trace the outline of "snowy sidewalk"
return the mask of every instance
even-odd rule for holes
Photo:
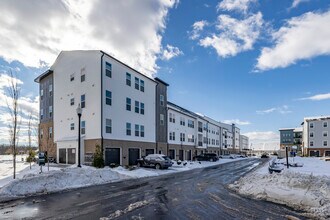
[[[85,166],[78,168],[74,166],[63,168],[63,166],[57,165],[51,166],[49,173],[47,170],[47,166],[43,167],[43,173],[39,174],[39,166],[35,163],[30,171],[29,165],[19,172],[15,181],[10,176],[0,179],[0,202],[35,194],[43,194],[88,186],[103,184],[123,180],[162,175],[172,173],[185,171],[193,169],[207,167],[234,161],[241,160],[242,158],[238,159],[222,159],[216,162],[187,162],[186,166],[174,164],[173,166],[166,170],[156,170],[152,168],[140,168],[131,170],[121,167],[113,168],[106,167],[101,169],[97,169],[93,167]]]
[[[242,178],[235,183],[230,185],[230,188],[241,194],[269,201],[286,205],[298,209],[306,211],[309,216],[320,219],[330,219],[330,162],[327,162],[318,158],[303,158],[297,157],[294,162],[302,163],[304,167],[291,167],[288,169],[285,168],[281,173],[268,174],[268,162],[264,166],[249,175]],[[292,162],[291,157],[289,162]]]

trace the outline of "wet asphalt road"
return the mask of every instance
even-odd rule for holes
[[[101,219],[164,219],[267,219],[287,219],[287,216],[293,216],[304,219],[299,213],[284,206],[274,204],[269,202],[254,200],[237,195],[225,187],[229,184],[233,182],[250,171],[260,163],[261,159],[248,159],[206,168],[165,175],[158,177],[131,180],[122,182],[113,183],[64,192],[27,198],[0,204],[0,219]]]

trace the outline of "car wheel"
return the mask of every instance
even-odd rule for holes
[[[213,158],[209,158],[211,159],[208,161],[213,162],[214,161]]]
[[[137,163],[137,167],[141,167],[141,163]]]
[[[161,165],[160,164],[156,164],[155,167],[157,170],[161,168]]]

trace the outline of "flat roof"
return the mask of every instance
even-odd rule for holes
[[[315,116],[313,117],[305,117],[304,120],[307,121],[323,120],[325,120],[330,119],[330,116]]]

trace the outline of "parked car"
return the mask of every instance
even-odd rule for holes
[[[140,167],[153,167],[157,169],[167,169],[172,166],[172,161],[168,156],[161,154],[150,154],[137,160],[137,166]]]
[[[217,161],[219,159],[217,155],[218,154],[212,153],[206,153],[204,154],[198,155],[194,157],[193,156],[193,160],[198,161],[212,161],[210,162]]]
[[[265,153],[261,155],[261,158],[269,158],[268,154]]]
[[[220,155],[220,158],[223,159],[234,159],[237,157],[234,155]]]

